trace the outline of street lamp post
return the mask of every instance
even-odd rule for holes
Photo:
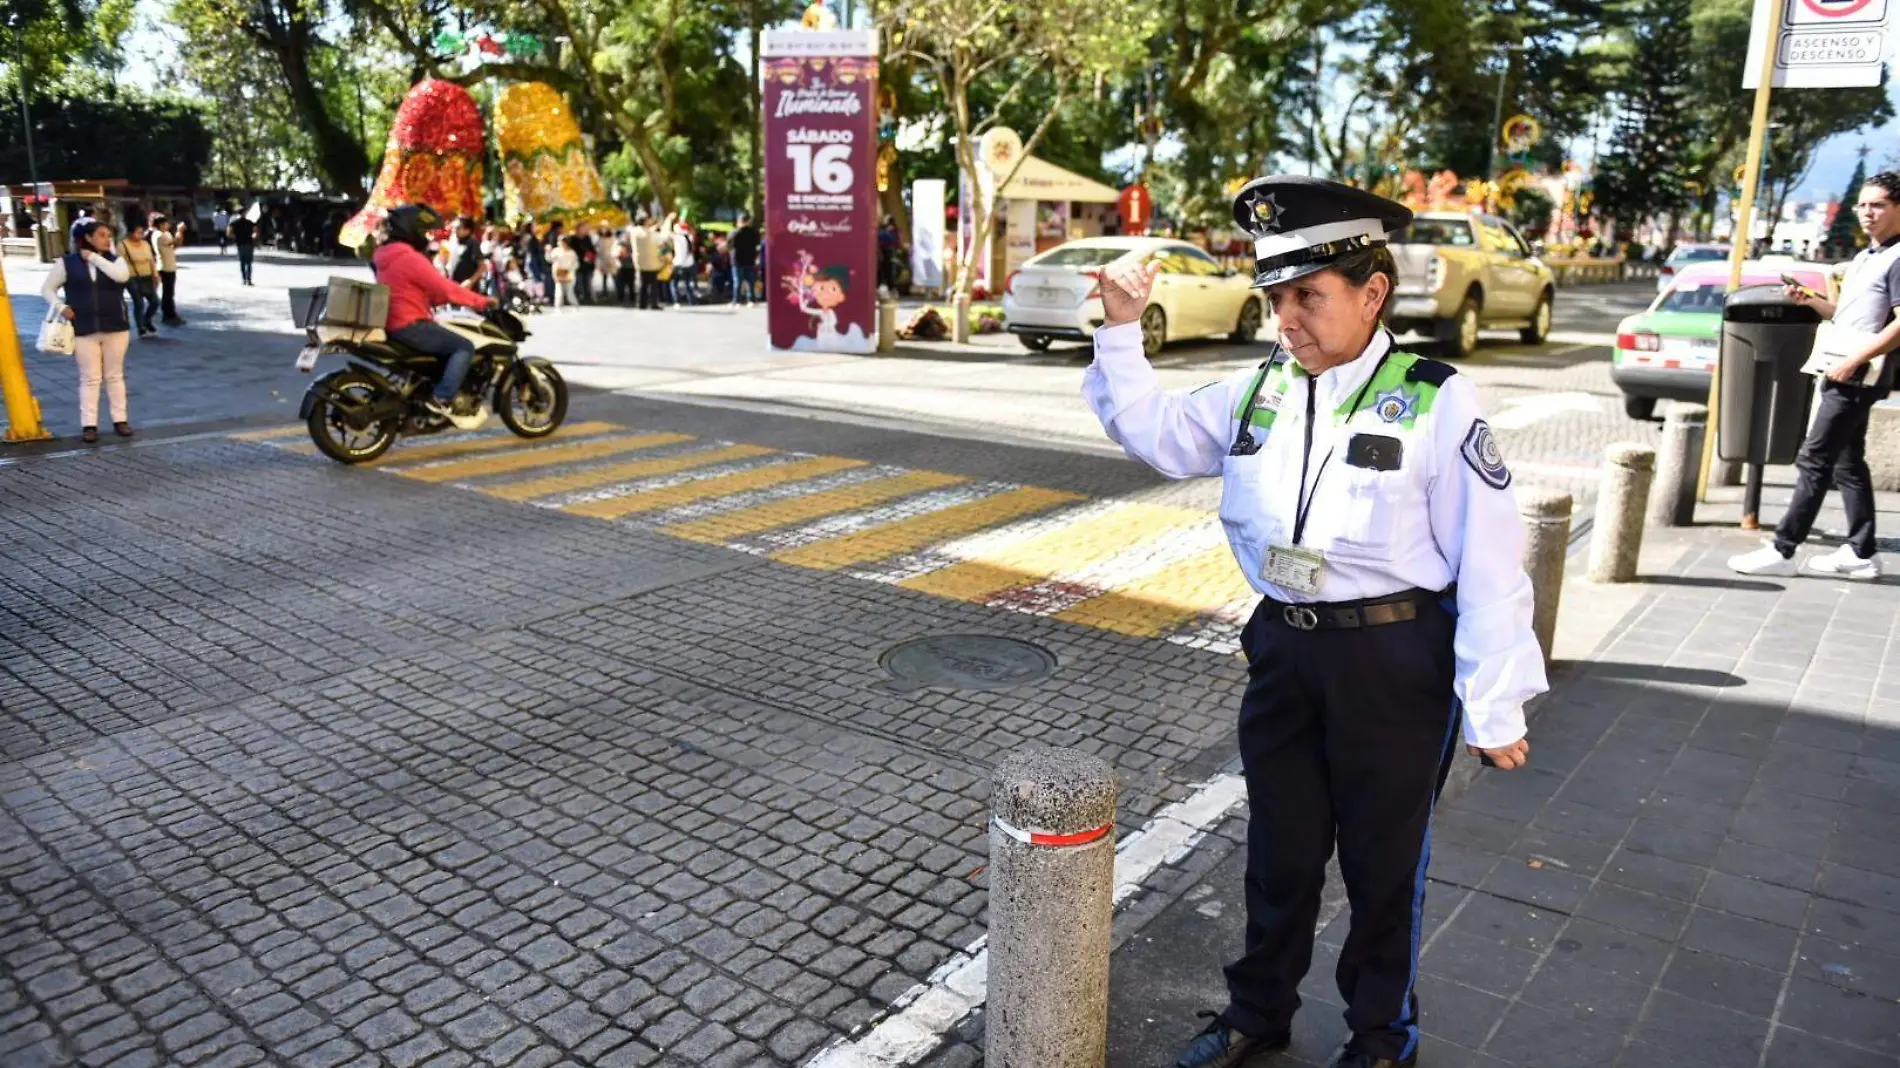
[[[1494,102],[1494,116],[1488,140],[1486,175],[1487,186],[1494,185],[1496,178],[1496,166],[1497,148],[1502,136],[1502,118],[1504,95],[1510,69],[1512,53],[1523,50],[1522,44],[1502,44],[1499,48],[1504,60],[1499,76]],[[1492,199],[1487,192],[1487,203]]]

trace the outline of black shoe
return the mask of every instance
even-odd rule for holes
[[[1290,1034],[1285,1033],[1259,1038],[1246,1035],[1232,1028],[1219,1013],[1201,1012],[1197,1016],[1211,1019],[1210,1024],[1193,1041],[1175,1062],[1175,1068],[1235,1068],[1254,1057],[1283,1050],[1290,1044]]]
[[[87,426],[82,428],[82,441],[86,443],[96,443],[99,439],[98,431],[96,426]]]
[[[133,436],[134,432],[129,423],[125,421],[119,421],[114,423],[114,431],[117,436],[124,437],[129,437]]]
[[[1344,1052],[1332,1062],[1330,1068],[1415,1068],[1417,1061],[1416,1054],[1401,1060],[1396,1060],[1362,1052]]]

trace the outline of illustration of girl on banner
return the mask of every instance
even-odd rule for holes
[[[849,266],[839,265],[820,267],[808,252],[800,252],[794,272],[783,279],[788,298],[813,320],[813,336],[799,339],[795,347],[845,341],[862,341],[866,335],[857,323],[841,331],[836,312],[848,299],[851,272]]]

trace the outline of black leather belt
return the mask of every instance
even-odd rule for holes
[[[1389,596],[1344,602],[1291,604],[1265,599],[1269,615],[1291,628],[1303,631],[1364,628],[1417,619],[1421,608],[1444,595],[1420,589],[1413,589]]]

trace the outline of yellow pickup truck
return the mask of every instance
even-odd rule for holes
[[[1421,212],[1390,245],[1399,269],[1399,283],[1387,306],[1387,324],[1397,333],[1419,332],[1435,337],[1449,354],[1466,358],[1476,351],[1481,329],[1516,329],[1526,344],[1541,344],[1549,333],[1556,285],[1552,271],[1533,254],[1509,221],[1484,213]]]

